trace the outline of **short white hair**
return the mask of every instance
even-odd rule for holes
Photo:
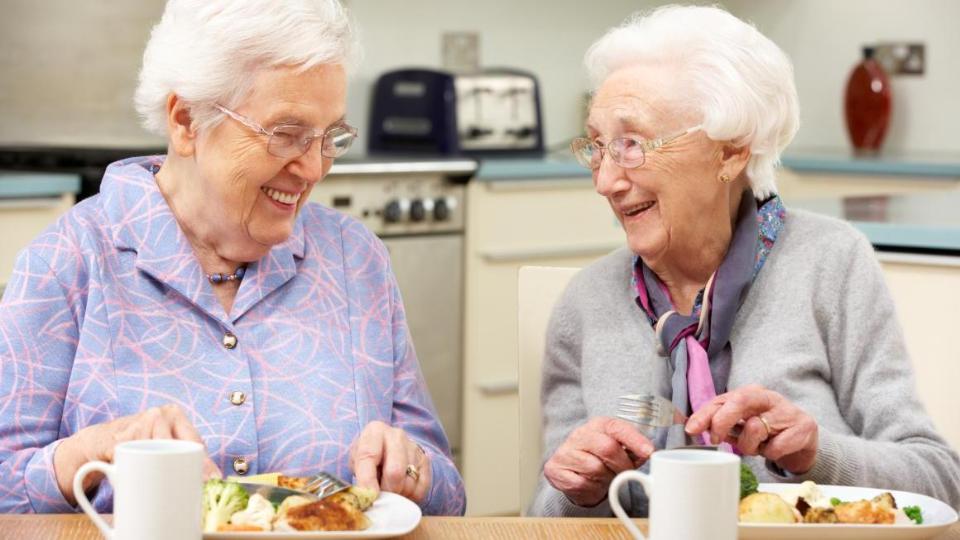
[[[614,71],[637,64],[650,63],[673,65],[679,70],[679,77],[690,87],[689,102],[702,116],[701,121],[705,132],[712,140],[729,141],[740,147],[749,146],[752,155],[745,171],[757,199],[764,199],[776,192],[775,173],[782,152],[792,140],[799,127],[799,107],[792,63],[782,50],[753,26],[717,7],[668,5],[651,11],[634,14],[621,25],[610,30],[590,47],[584,58],[594,90]]]
[[[160,21],[153,29],[145,50],[134,101],[145,128],[160,135],[167,135],[166,102],[169,94],[174,93],[190,105],[195,128],[207,129],[223,119],[211,105],[219,103],[232,108],[248,95],[257,70],[280,66],[295,66],[305,70],[323,64],[342,64],[349,72],[359,56],[356,38],[346,11],[337,0],[236,0],[222,1],[200,0],[169,0]]]

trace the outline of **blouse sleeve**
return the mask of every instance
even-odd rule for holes
[[[68,300],[69,294],[45,260],[32,247],[20,253],[11,279],[0,302],[0,479],[0,513],[63,513],[76,511],[62,496],[54,473],[53,456],[59,441],[62,412],[73,360],[78,340],[77,318]]]
[[[449,444],[437,416],[419,366],[408,328],[400,294],[395,279],[391,273],[390,296],[392,311],[394,354],[396,364],[395,377],[395,396],[391,422],[394,427],[402,428],[413,440],[421,446],[430,458],[432,466],[432,484],[428,495],[421,505],[424,513],[428,515],[463,515],[466,503],[463,481],[450,456]]]

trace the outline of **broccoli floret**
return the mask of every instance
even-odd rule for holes
[[[923,519],[921,509],[919,506],[909,506],[903,508],[904,513],[912,520],[917,524],[923,524]]]
[[[750,468],[745,464],[741,462],[740,469],[740,498],[742,499],[758,491],[758,482],[756,477]]]
[[[835,507],[838,506],[844,502],[839,499],[840,498],[834,497],[830,497],[830,502],[831,506]]]
[[[244,488],[237,483],[216,479],[205,482],[203,496],[203,532],[216,532],[219,526],[228,523],[231,516],[235,513],[246,508],[249,500],[249,495]]]

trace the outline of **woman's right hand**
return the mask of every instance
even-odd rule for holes
[[[76,472],[84,463],[96,460],[112,463],[115,445],[126,441],[144,439],[176,439],[193,441],[204,444],[197,430],[183,412],[177,405],[170,404],[151,408],[143,412],[104,423],[89,426],[62,440],[55,450],[54,457],[54,468],[59,487],[68,503],[75,506],[76,498],[73,489],[73,479]],[[207,455],[204,464],[204,479],[223,477],[222,473]],[[91,473],[86,476],[83,487],[85,491],[89,491],[103,479],[100,473]]]
[[[565,494],[568,499],[579,506],[588,507],[596,506],[606,498],[609,485],[616,474],[642,466],[648,459],[654,448],[652,443],[638,431],[634,425],[622,420],[608,417],[595,417],[572,432],[564,442],[544,465],[544,475],[552,486]]]

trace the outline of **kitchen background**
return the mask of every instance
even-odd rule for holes
[[[424,369],[466,480],[470,514],[516,514],[527,502],[518,462],[518,433],[517,270],[524,265],[581,266],[624,243],[622,234],[605,204],[593,191],[588,173],[570,162],[561,149],[581,131],[587,82],[581,59],[590,43],[633,11],[660,4],[636,0],[484,0],[347,0],[360,32],[365,57],[352,81],[347,118],[361,130],[361,139],[311,198],[361,217],[390,246]],[[729,0],[721,4],[739,17],[753,21],[794,60],[803,127],[785,157],[779,187],[789,206],[803,207],[849,219],[873,241],[896,299],[924,401],[950,442],[960,445],[960,421],[953,392],[960,375],[960,356],[946,338],[955,332],[960,292],[960,100],[960,2],[949,0]],[[7,280],[15,253],[73,203],[79,190],[79,166],[62,166],[54,156],[78,150],[158,149],[164,142],[142,131],[130,103],[145,39],[162,11],[164,1],[0,0],[0,285]],[[549,158],[454,160],[425,156],[415,162],[386,163],[364,157],[373,84],[383,72],[405,67],[443,67],[443,36],[453,31],[477,34],[480,66],[522,69],[536,76],[542,103],[544,139]],[[852,156],[843,117],[843,89],[864,45],[881,42],[921,43],[925,49],[923,75],[892,75],[893,115],[882,153],[871,157]]]

